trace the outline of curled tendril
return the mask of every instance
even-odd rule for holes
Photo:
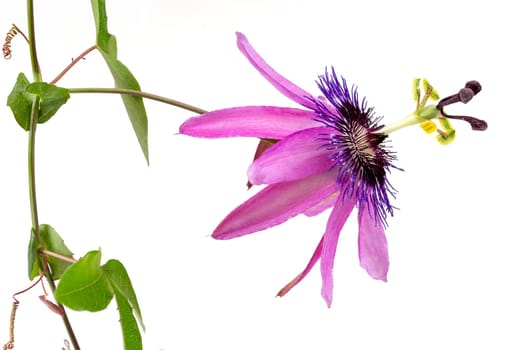
[[[11,46],[11,42],[14,37],[19,33],[18,28],[14,25],[13,25],[6,35],[3,46],[3,56],[6,60],[11,58],[12,57]]]
[[[8,60],[12,57],[11,44],[12,41],[17,34],[19,34],[23,36],[27,43],[29,41],[25,34],[14,24],[12,24],[12,26],[8,32],[6,34],[2,50],[4,59]]]
[[[14,341],[15,343],[14,334],[14,329],[16,314],[17,309],[19,305],[18,299],[17,301],[15,297],[15,301],[13,301],[11,313],[10,318],[9,337],[9,341],[3,345],[3,350],[9,350],[14,349]]]

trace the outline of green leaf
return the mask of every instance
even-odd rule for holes
[[[30,280],[32,280],[37,276],[39,275],[39,268],[37,259],[38,255],[38,242],[34,233],[34,230],[30,230],[33,232],[31,232],[29,244],[28,249],[28,275]]]
[[[28,85],[29,85],[29,81],[23,73],[19,73],[17,80],[12,90],[7,99],[7,104],[11,109],[17,122],[24,130],[28,131],[30,124],[30,118],[33,101],[35,97],[25,91]]]
[[[37,260],[39,249],[45,249],[70,258],[73,258],[73,254],[65,244],[63,240],[57,232],[50,225],[42,224],[39,228],[42,245],[40,246],[33,232],[31,235],[28,251],[28,259],[29,277],[31,281],[40,274],[39,262]],[[71,265],[71,263],[51,256],[49,256],[48,260],[51,270],[52,279],[56,280],[59,279],[67,268]]]
[[[148,121],[146,111],[142,97],[122,94],[121,97],[123,101],[130,120],[146,160],[149,164],[148,137]],[[123,63],[107,54],[103,50],[101,53],[109,67],[115,81],[115,87],[120,88],[141,91],[140,85],[127,67]]]
[[[41,82],[34,83],[30,84],[28,80],[22,72],[18,76],[16,84],[8,97],[7,104],[11,109],[18,124],[25,130],[29,131],[31,108],[36,94],[40,97],[39,113],[38,122],[43,123],[49,120],[58,110],[62,105],[66,103],[70,96],[68,90],[56,86]]]
[[[57,301],[74,310],[99,311],[105,309],[110,302],[113,296],[113,292],[109,282],[105,277],[102,269],[100,265],[101,257],[101,250],[89,252],[75,263],[70,266],[64,273],[56,289],[55,294]]]
[[[102,267],[104,271],[107,278],[112,286],[115,293],[119,293],[123,296],[133,309],[136,316],[143,330],[145,329],[142,319],[141,313],[134,289],[128,274],[125,268],[121,262],[115,259],[111,259]]]
[[[69,91],[66,89],[52,85],[42,82],[31,83],[27,88],[26,91],[32,94],[38,95],[40,98],[39,114],[38,121],[40,123],[44,123],[49,120],[52,116],[56,114],[60,107],[66,103],[70,96]]]
[[[119,292],[118,290],[114,290],[119,313],[124,345],[124,350],[142,350],[142,337],[136,321],[134,315],[133,317],[132,309],[126,297]]]
[[[131,72],[122,62],[117,59],[117,45],[115,36],[108,32],[107,23],[107,18],[105,6],[105,0],[93,0],[91,1],[96,27],[96,41],[98,49],[104,58],[114,78],[116,87],[140,91],[140,85]],[[121,95],[123,102],[147,163],[149,163],[148,138],[148,123],[147,116],[142,97],[127,95]]]
[[[64,241],[51,225],[43,224],[40,227],[40,234],[42,241],[43,247],[45,249],[70,258],[73,258],[73,254],[70,250],[65,244]],[[48,261],[51,268],[52,278],[55,280],[61,278],[66,269],[71,265],[71,263],[60,259],[55,257],[49,256]]]
[[[110,57],[117,58],[117,45],[115,36],[111,35],[108,31],[107,24],[107,17],[105,5],[105,0],[92,0],[91,2],[96,28],[96,43],[99,49],[104,50]]]
[[[105,265],[101,266],[101,250],[88,253],[65,271],[55,292],[56,300],[72,309],[77,310],[99,311],[107,308],[114,294],[119,312],[125,350],[142,350],[142,338],[138,324],[138,321],[144,330],[141,313],[131,281],[125,268],[118,260],[109,260]]]
[[[120,261],[111,259],[102,267],[109,282],[113,288],[119,311],[125,349],[130,350],[142,349],[142,339],[137,322],[138,320],[144,332],[144,325],[134,289],[126,269]]]

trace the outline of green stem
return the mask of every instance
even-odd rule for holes
[[[34,81],[37,82],[41,81],[41,74],[38,59],[36,48],[35,30],[34,19],[34,9],[32,0],[27,0],[27,8],[28,32],[30,51],[30,55],[32,67],[33,77]]]
[[[39,98],[37,95],[33,102],[30,119],[28,147],[28,166],[29,188],[30,207],[32,223],[32,230],[40,246],[41,240],[39,229],[39,225],[37,205],[36,194],[35,165],[35,139],[39,108]]]
[[[121,94],[132,95],[141,97],[153,100],[175,106],[198,114],[202,114],[206,113],[206,110],[175,100],[157,95],[141,91],[128,89],[116,88],[72,88],[67,90],[71,93],[100,93]]]
[[[28,165],[29,187],[30,206],[32,222],[32,230],[38,242],[41,243],[39,228],[36,194],[35,168],[35,143],[36,129],[38,120],[39,104],[39,99],[37,95],[34,100],[32,106],[30,119],[28,147]],[[36,48],[33,0],[27,0],[28,32],[31,62],[34,81],[38,82],[41,81],[41,75]]]
[[[30,119],[30,124],[28,134],[28,166],[29,188],[30,206],[32,222],[32,233],[40,244],[41,242],[39,227],[38,212],[37,208],[35,170],[35,146],[36,132],[38,121],[40,100],[37,95],[33,101]],[[33,79],[36,83],[42,81],[41,73],[38,61],[38,57],[36,47],[34,17],[34,8],[32,0],[27,0],[27,10],[28,32]],[[62,318],[67,331],[68,335],[75,350],[81,350],[68,317],[65,311]],[[56,287],[48,268],[45,268],[47,281],[54,294]],[[60,304],[58,304],[63,309],[65,308]]]

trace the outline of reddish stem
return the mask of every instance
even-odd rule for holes
[[[62,72],[58,74],[56,78],[53,79],[50,83],[51,85],[55,85],[71,68],[88,54],[92,51],[96,49],[98,47],[95,45],[93,45],[78,56],[74,59],[72,61]]]
[[[47,256],[45,255],[43,256],[44,260],[44,271],[41,273],[36,281],[28,287],[24,289],[13,294],[12,296],[16,303],[19,303],[18,298],[17,300],[16,296],[24,293],[31,289],[41,281],[45,275],[46,271],[47,271],[48,261]]]

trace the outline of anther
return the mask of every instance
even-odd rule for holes
[[[441,114],[445,117],[449,119],[455,119],[462,120],[468,122],[471,126],[473,131],[474,130],[479,131],[483,131],[487,129],[487,124],[488,123],[483,120],[468,116],[464,116],[450,115],[441,110]]]
[[[462,120],[468,122],[471,126],[473,130],[482,131],[487,129],[487,124],[485,121],[469,116],[464,116],[450,115],[444,112],[443,108],[447,105],[459,102],[466,103],[470,101],[473,97],[480,92],[482,88],[480,82],[473,80],[467,82],[464,88],[460,89],[458,93],[447,97],[441,100],[436,107],[444,117],[451,119],[455,119]]]
[[[468,88],[472,90],[475,96],[477,94],[481,91],[482,88],[481,85],[478,81],[472,80],[473,81],[469,81],[465,84],[465,88]]]
[[[458,94],[460,102],[464,103],[465,104],[471,100],[473,98],[474,94],[473,90],[472,90],[468,88],[462,88],[459,92]]]
[[[440,109],[447,105],[453,104],[459,102],[466,103],[470,101],[473,97],[481,91],[481,84],[477,81],[473,80],[466,83],[464,88],[460,89],[458,93],[450,96],[446,97],[439,101],[437,108]]]

